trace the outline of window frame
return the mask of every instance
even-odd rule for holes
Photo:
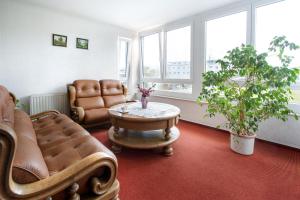
[[[139,34],[140,48],[139,46],[140,52],[140,77],[142,81],[147,82],[157,82],[161,80],[162,78],[162,44],[161,37],[162,37],[160,29],[155,29],[150,31],[144,32]],[[144,75],[144,67],[143,60],[144,56],[143,52],[144,42],[144,38],[148,36],[154,35],[157,34],[158,34],[159,40],[159,58],[160,68],[159,66],[160,72],[160,78],[145,78]]]
[[[118,39],[118,81],[119,79],[122,83],[126,83],[127,87],[129,84],[131,70],[132,56],[132,39],[125,37],[123,37],[119,36]],[[126,78],[122,79],[120,76],[120,65],[121,65],[120,61],[121,49],[120,50],[121,45],[121,41],[125,41],[127,43],[127,47],[126,64]]]
[[[256,23],[257,17],[256,12],[257,14],[257,8],[258,8],[274,4],[279,3],[284,1],[286,0],[258,0],[251,3],[251,8],[252,14],[251,18],[252,26],[251,32],[252,38],[252,45],[255,46],[256,46]],[[300,115],[300,102],[290,102],[288,107]],[[294,86],[300,88],[300,81],[297,81]]]
[[[265,6],[283,1],[285,0],[251,0],[247,1],[241,1],[233,3],[217,8],[202,12],[201,13],[165,24],[150,30],[144,31],[138,33],[140,42],[141,36],[148,35],[166,30],[174,29],[186,26],[188,23],[192,24],[192,49],[191,53],[192,57],[191,62],[191,79],[190,84],[192,84],[192,94],[174,92],[164,91],[155,91],[154,96],[192,101],[195,101],[199,94],[202,88],[201,82],[203,79],[202,75],[206,70],[206,21],[212,20],[245,11],[247,11],[247,21],[246,40],[246,44],[255,45],[256,25],[256,8],[258,7]],[[139,68],[140,72],[139,81],[141,83],[145,82],[174,83],[181,83],[181,80],[175,80],[165,81],[161,79],[155,80],[143,79],[142,66],[142,60],[139,56]],[[290,107],[298,113],[300,113],[300,103],[290,103]],[[139,50],[140,56],[142,51],[141,44],[139,44]],[[160,37],[161,41],[165,39]],[[165,60],[162,64],[165,65]],[[164,54],[167,52],[163,52]]]
[[[194,20],[188,19],[190,20],[183,20],[179,22],[170,24],[164,25],[148,31],[144,31],[139,33],[139,37],[140,45],[139,49],[140,55],[139,67],[140,71],[140,83],[146,82],[161,83],[168,83],[189,84],[193,85],[194,76],[193,78],[194,66]],[[170,31],[186,27],[190,26],[191,30],[190,41],[191,39],[190,52],[190,79],[166,79],[166,56],[167,50],[166,46],[167,36],[167,32]],[[151,78],[145,78],[143,71],[144,66],[143,65],[143,41],[144,37],[159,33],[160,62],[160,72],[161,76],[159,79]],[[188,95],[188,99],[192,99],[193,91],[192,88],[192,93],[186,93],[173,91],[157,90],[154,92],[154,96],[174,97],[175,98],[185,99]]]
[[[252,17],[252,10],[251,5],[246,5],[248,4],[242,5],[244,4],[240,5],[239,5],[230,9],[219,9],[219,12],[214,12],[208,13],[203,17],[204,29],[204,33],[203,37],[204,41],[203,50],[204,54],[203,59],[203,68],[204,73],[207,72],[206,67],[207,60],[206,62],[207,54],[207,22],[225,17],[232,15],[237,14],[244,12],[246,12],[246,22],[245,20],[246,26],[246,42],[245,44],[247,45],[252,43],[251,29],[252,27],[251,21]]]
[[[193,52],[194,46],[194,39],[193,41],[194,35],[194,25],[193,21],[187,21],[189,22],[184,22],[172,25],[169,25],[165,27],[163,31],[164,36],[164,46],[163,51],[164,49],[163,64],[163,82],[166,83],[181,83],[192,84],[193,82],[193,76],[194,56]],[[190,29],[190,74],[190,78],[188,79],[177,79],[167,78],[167,72],[166,68],[167,64],[167,34],[168,32],[183,28],[188,27],[189,25]]]

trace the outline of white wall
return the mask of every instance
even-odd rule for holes
[[[287,122],[283,122],[275,119],[270,119],[260,125],[259,130],[257,133],[257,137],[260,139],[276,143],[281,144],[300,149],[300,131],[299,129],[300,125],[300,121],[296,121],[293,119],[288,120]],[[225,120],[223,117],[219,116],[213,117],[215,118],[203,117],[206,113],[206,106],[202,107],[193,101],[187,100],[182,100],[171,98],[162,97],[158,97],[154,96],[155,97],[151,97],[151,101],[156,101],[160,102],[169,103],[179,107],[181,110],[181,119],[192,122],[197,123],[216,128],[219,125],[224,124]]]
[[[76,79],[94,79],[117,78],[117,42],[118,36],[133,38],[135,37],[135,32],[107,24],[69,15],[33,5],[27,4],[21,1],[4,0],[0,0],[0,84],[5,86],[19,98],[23,98],[33,94],[60,92],[66,92],[66,84],[72,82]],[[60,34],[68,36],[68,48],[52,46],[52,33]],[[89,39],[89,50],[76,49],[76,37]]]

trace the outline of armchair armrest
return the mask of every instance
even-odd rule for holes
[[[85,114],[84,109],[81,107],[77,107],[71,106],[71,118],[77,122],[82,122],[84,118]]]
[[[81,107],[77,107],[75,106],[76,96],[76,90],[74,86],[70,84],[68,86],[68,93],[70,106],[71,116],[72,119],[77,122],[82,122],[84,118],[85,114],[84,109]]]

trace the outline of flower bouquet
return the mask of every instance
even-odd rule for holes
[[[147,108],[148,101],[147,97],[149,97],[152,91],[153,92],[154,90],[154,86],[155,88],[156,84],[154,84],[149,88],[145,88],[140,86],[140,84],[138,84],[138,88],[140,93],[142,94],[141,98],[142,108],[145,109]]]

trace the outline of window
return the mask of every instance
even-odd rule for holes
[[[228,50],[238,47],[242,44],[246,44],[247,28],[247,11],[242,12],[215,19],[206,22],[206,71],[218,71],[219,67],[216,63],[217,60],[223,58]]]
[[[155,90],[162,92],[169,91],[167,92],[184,93],[192,94],[191,73],[192,69],[191,58],[191,39],[192,29],[191,24],[174,29],[162,30],[159,32],[154,34],[141,37],[141,45],[142,59],[141,63],[142,69],[142,81],[145,86],[156,82],[156,86]]]
[[[270,43],[272,39],[276,36],[280,36],[285,35],[289,41],[295,42],[296,44],[300,45],[300,26],[297,25],[300,18],[300,14],[299,10],[300,4],[299,0],[287,0],[267,5],[260,6],[256,8],[256,24],[255,28],[256,32],[255,36],[256,44],[256,49],[260,52],[267,52]],[[294,95],[294,101],[300,104],[300,78],[298,83],[292,87]],[[294,59],[292,63],[291,62],[291,67],[300,67],[300,50],[292,52]],[[278,59],[276,55],[272,55],[268,58],[271,63],[275,65],[280,64]],[[291,54],[291,51],[287,54]]]
[[[178,83],[155,83],[156,84],[155,90],[157,90],[163,92],[173,92],[182,93],[191,94],[192,92],[192,84]],[[145,82],[144,85],[146,87],[151,87],[154,83],[154,82]]]
[[[166,34],[166,78],[169,79],[190,79],[191,73],[191,61],[191,26],[187,26],[187,27],[169,31]]]
[[[128,85],[129,74],[130,64],[130,40],[125,38],[119,38],[119,44],[118,69],[119,79],[124,85]]]
[[[159,79],[161,78],[160,63],[161,63],[160,58],[160,35],[159,33],[155,33],[155,34],[143,37],[142,42],[142,61],[143,73],[143,77],[146,79]]]

